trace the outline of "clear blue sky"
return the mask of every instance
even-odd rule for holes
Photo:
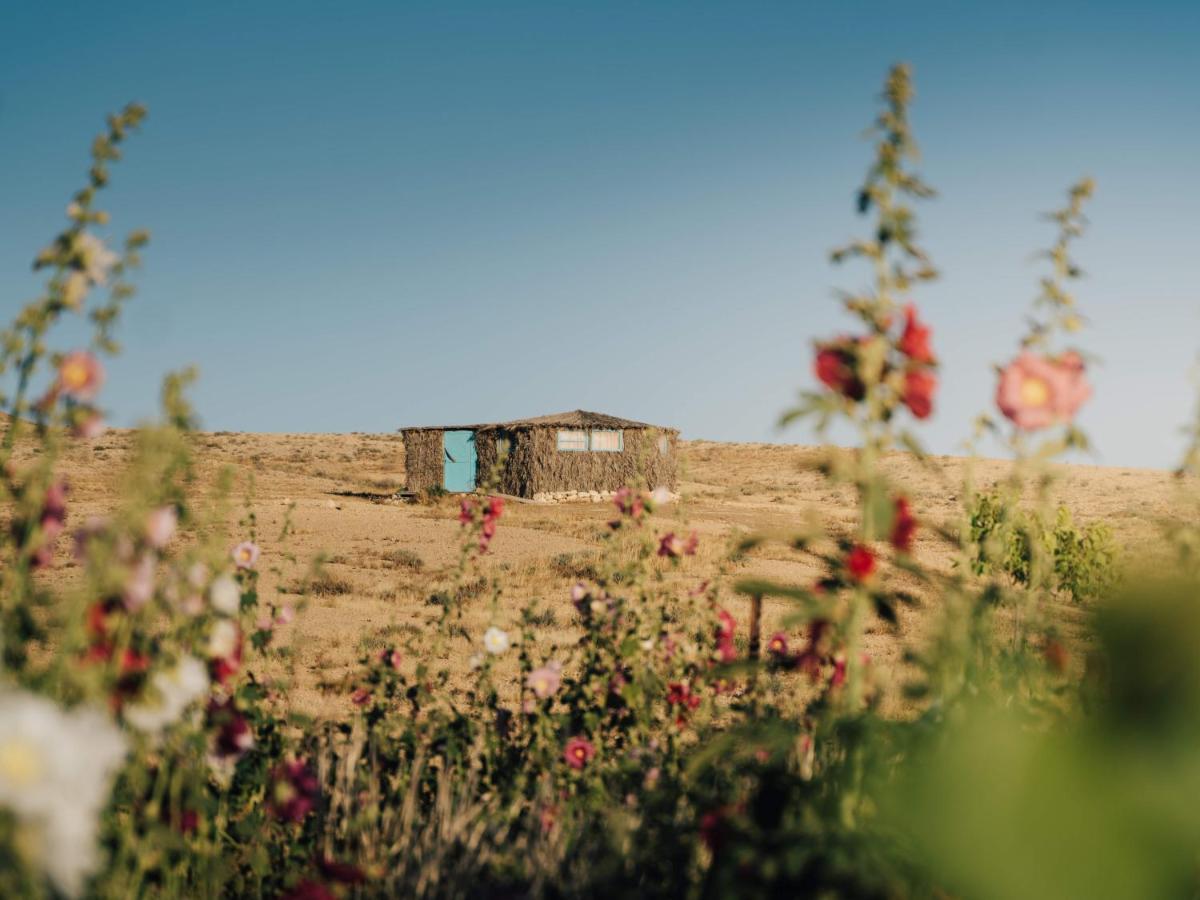
[[[81,183],[88,143],[107,112],[134,98],[151,107],[106,200],[119,231],[146,225],[154,235],[105,398],[120,424],[151,413],[161,372],[193,362],[202,370],[195,396],[207,428],[272,431],[389,431],[402,424],[495,420],[579,407],[678,426],[688,438],[809,441],[802,427],[777,435],[773,423],[799,386],[811,384],[811,339],[846,327],[832,289],[865,285],[865,271],[828,265],[828,248],[863,231],[850,206],[871,150],[859,139],[889,63],[913,62],[920,96],[914,114],[924,173],[942,195],[922,208],[922,234],[945,278],[919,295],[944,364],[938,413],[923,432],[933,450],[952,453],[995,389],[990,365],[1011,355],[1040,271],[1030,255],[1053,235],[1037,214],[1058,204],[1067,185],[1085,173],[1098,179],[1092,231],[1078,251],[1089,276],[1079,295],[1094,324],[1083,342],[1105,360],[1083,419],[1108,464],[1171,465],[1195,399],[1187,379],[1200,343],[1199,257],[1200,3],[558,3],[6,3],[0,13],[0,305],[6,317],[36,291],[30,258],[61,225],[68,193]]]

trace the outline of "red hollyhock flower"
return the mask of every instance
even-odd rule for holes
[[[283,821],[295,823],[301,822],[315,806],[319,795],[319,784],[315,775],[304,760],[292,760],[282,764],[275,769],[272,775],[273,784],[268,804],[270,810],[275,817]]]
[[[824,343],[818,343],[814,364],[814,370],[818,379],[832,390],[855,401],[861,400],[865,395],[865,387],[857,373],[857,356],[853,348],[853,338],[841,337],[833,341]]]
[[[890,539],[895,548],[904,553],[911,553],[913,537],[917,527],[917,519],[911,514],[910,504],[907,498],[902,496],[896,498],[892,529]]]
[[[564,759],[570,767],[576,770],[582,770],[596,754],[595,746],[586,738],[579,736],[575,736],[568,741],[564,749]]]
[[[851,550],[846,559],[846,567],[851,577],[858,581],[863,581],[867,579],[874,573],[876,566],[876,558],[872,551],[862,544],[858,544]]]
[[[464,498],[461,502],[460,507],[459,520],[462,525],[466,525],[473,521],[475,512],[475,502],[468,498]]]
[[[213,698],[209,704],[207,712],[207,725],[215,732],[214,747],[214,755],[220,758],[239,757],[254,745],[254,734],[246,718],[237,710],[232,699],[221,699]]]
[[[937,362],[930,345],[931,329],[919,321],[916,308],[913,304],[909,304],[904,308],[905,318],[905,327],[897,345],[899,351],[909,357],[913,362],[930,365]]]
[[[937,387],[937,378],[931,371],[924,369],[916,369],[906,372],[905,377],[902,401],[914,416],[919,419],[927,419],[933,411],[933,397]]]
[[[781,658],[786,656],[788,652],[788,644],[787,635],[783,632],[777,632],[771,636],[767,643],[767,649],[770,654],[775,657]]]
[[[736,657],[736,650],[734,640],[736,622],[728,611],[721,609],[718,614],[718,624],[716,633],[717,641],[717,650],[720,660],[725,663],[732,662]]]

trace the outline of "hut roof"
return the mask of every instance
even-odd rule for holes
[[[540,427],[622,429],[661,428],[650,424],[594,412],[578,410],[499,423],[484,423],[468,425],[416,426],[399,429],[405,431],[450,430],[487,430],[498,429],[511,430]]]

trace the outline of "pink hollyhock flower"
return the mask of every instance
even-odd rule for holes
[[[400,669],[403,659],[402,654],[396,648],[390,648],[382,651],[380,656],[380,660],[382,664],[396,670]]]
[[[857,340],[848,336],[842,336],[830,341],[817,343],[814,361],[814,370],[818,379],[830,389],[854,401],[862,400],[865,395],[865,386],[857,374],[858,359],[856,348]]]
[[[295,608],[290,604],[286,604],[279,609],[275,620],[275,624],[281,626],[285,626],[294,621],[296,613]]]
[[[726,663],[733,661],[736,657],[734,638],[736,627],[736,621],[727,610],[721,609],[718,614],[718,624],[716,633],[717,641],[717,651],[720,661]]]
[[[678,558],[684,555],[694,555],[698,545],[698,535],[693,531],[686,540],[672,532],[662,535],[657,555],[672,558]]]
[[[52,562],[54,549],[57,539],[65,529],[67,514],[66,500],[69,488],[65,481],[58,481],[49,485],[43,498],[42,509],[39,515],[39,526],[41,533],[41,543],[33,554],[31,562],[34,568],[44,568]]]
[[[147,515],[146,524],[146,541],[152,548],[159,549],[165,548],[174,534],[178,523],[178,517],[174,507],[168,505],[153,510]]]
[[[268,801],[268,806],[273,815],[282,821],[294,823],[300,823],[314,808],[319,797],[319,782],[307,763],[301,760],[292,760],[277,767],[272,774],[273,783]]]
[[[364,687],[359,687],[351,694],[351,702],[357,706],[364,706],[371,700],[371,691]]]
[[[635,524],[640,523],[645,513],[645,504],[642,496],[628,486],[619,488],[614,494],[613,501],[620,514],[631,519]],[[614,528],[620,525],[619,520],[609,524]]]
[[[92,410],[79,417],[74,423],[72,429],[73,435],[84,440],[93,440],[106,433],[107,425],[103,416],[98,412]]]
[[[933,397],[937,387],[937,379],[933,372],[926,369],[915,369],[905,372],[902,402],[917,419],[927,419],[933,412]]]
[[[846,559],[846,568],[851,577],[858,581],[864,581],[871,577],[876,568],[876,557],[870,549],[862,544],[858,544],[851,550]]]
[[[253,569],[260,555],[260,550],[258,546],[252,542],[248,541],[244,541],[236,546],[232,552],[232,558],[238,568],[245,569]]]
[[[909,501],[904,496],[895,498],[893,524],[890,539],[895,548],[904,553],[911,553],[913,538],[917,527],[917,521],[911,512]]]
[[[465,526],[474,520],[475,510],[475,505],[474,501],[468,498],[462,498],[460,505],[460,510],[458,518],[461,524]]]
[[[1069,352],[1056,359],[1046,357],[1025,351],[1001,371],[997,391],[996,402],[1002,413],[1020,429],[1031,431],[1073,419],[1081,406],[1091,396],[1091,389],[1085,379],[1083,359],[1076,353]]]
[[[134,566],[124,586],[122,597],[126,609],[132,612],[137,610],[144,606],[153,596],[155,584],[155,560],[150,554],[144,554]]]
[[[526,681],[527,687],[540,699],[548,698],[557,692],[561,683],[561,667],[554,661],[530,672]]]
[[[904,308],[905,318],[905,328],[897,344],[897,348],[914,362],[930,365],[936,362],[930,343],[931,329],[919,321],[916,308],[913,304],[909,304]]]
[[[846,682],[847,676],[847,660],[844,653],[838,653],[833,657],[834,669],[830,679],[830,688],[836,688],[841,686]]]
[[[564,751],[564,759],[570,767],[576,770],[581,770],[594,758],[596,751],[595,747],[587,738],[580,736],[574,736],[567,742]]]
[[[105,382],[105,372],[103,366],[94,355],[86,351],[73,351],[64,357],[59,366],[57,387],[65,395],[79,401],[85,402],[93,400]]]

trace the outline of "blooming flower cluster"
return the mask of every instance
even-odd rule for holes
[[[44,872],[56,889],[67,897],[79,896],[88,877],[98,864],[97,830],[99,816],[109,797],[112,781],[127,752],[126,740],[104,712],[86,707],[66,712],[48,700],[23,692],[7,690],[0,692],[0,806],[15,814],[23,846],[30,855],[32,865]]]
[[[478,523],[478,547],[481,552],[486,552],[496,532],[498,521],[503,513],[504,501],[502,497],[492,496],[482,503],[469,497],[463,499],[460,506],[459,521],[465,527],[474,523]]]
[[[904,308],[905,325],[895,340],[890,340],[887,331],[867,336],[842,336],[816,344],[814,370],[818,380],[833,392],[855,403],[865,400],[869,384],[886,384],[892,389],[885,401],[887,414],[898,401],[915,417],[923,420],[932,414],[934,397],[938,383],[933,368],[938,364],[930,343],[931,329],[920,321],[916,307],[910,304]],[[889,347],[894,347],[897,353],[889,355]]]

